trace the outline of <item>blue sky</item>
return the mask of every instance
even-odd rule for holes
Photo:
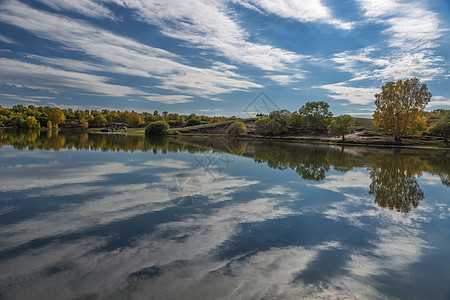
[[[374,109],[374,95],[387,81],[419,77],[434,95],[426,110],[441,108],[450,109],[450,0],[340,0],[96,0],[45,0],[27,1],[7,0],[0,3],[0,104],[6,108],[16,104],[58,106],[62,108],[98,109],[148,111],[163,111],[212,115],[245,116],[245,109],[261,92],[265,92],[277,107],[295,111],[308,101],[327,101],[335,115],[350,113],[356,116],[370,117]]]

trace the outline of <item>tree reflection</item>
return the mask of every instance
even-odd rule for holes
[[[10,130],[0,129],[0,144],[10,145],[17,149],[26,149],[57,150],[62,149],[85,150],[118,151],[150,151],[156,153],[180,152],[185,151],[192,153],[211,151],[225,153],[253,158],[255,162],[264,163],[271,168],[282,170],[290,169],[295,171],[302,179],[316,181],[324,180],[331,169],[340,172],[347,172],[356,167],[365,167],[370,165],[372,183],[370,187],[371,194],[375,195],[375,201],[381,206],[406,212],[417,206],[423,198],[423,193],[418,185],[415,177],[425,171],[440,177],[443,184],[450,187],[450,150],[403,149],[395,151],[391,148],[347,147],[329,145],[307,144],[236,139],[229,139],[194,137],[156,137],[146,138],[138,136],[95,134],[80,132],[41,130]]]
[[[421,175],[423,168],[421,159],[417,156],[405,156],[396,151],[393,156],[380,158],[376,163],[369,167],[370,171],[370,177],[372,181],[369,193],[375,196],[375,202],[381,207],[392,209],[396,209],[397,211],[407,213],[418,206],[419,202],[423,200],[424,194],[417,181],[416,176]]]
[[[450,186],[450,151],[447,150],[442,152],[438,155],[430,156],[428,160],[425,161],[425,169],[433,174],[437,175],[440,177],[442,184],[447,185],[445,186]]]

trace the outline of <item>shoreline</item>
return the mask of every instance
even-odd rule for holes
[[[444,139],[437,137],[424,134],[423,136],[417,138],[413,137],[405,138],[402,144],[396,143],[392,136],[384,135],[364,135],[367,130],[361,130],[353,132],[347,136],[345,141],[335,135],[324,133],[316,133],[290,134],[275,136],[267,136],[253,133],[237,136],[229,136],[224,129],[220,126],[197,128],[194,126],[190,128],[176,129],[170,130],[166,136],[174,138],[182,137],[224,139],[232,139],[252,141],[254,140],[267,141],[296,143],[311,144],[323,144],[343,146],[363,146],[378,147],[401,148],[450,149],[450,143],[445,143]],[[65,131],[95,134],[118,135],[145,137],[145,128],[130,128],[126,131],[120,130],[112,132],[101,132],[99,128],[84,130],[77,128],[60,128],[52,131],[64,132]],[[12,130],[12,127],[0,127],[0,129],[7,129]],[[39,130],[48,131],[47,127]]]

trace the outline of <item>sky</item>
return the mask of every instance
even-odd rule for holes
[[[450,108],[450,0],[153,0],[38,0],[32,1],[0,0],[0,106],[11,107],[16,104],[51,106],[76,109],[159,111],[245,117],[273,109],[297,110],[308,101],[326,101],[334,115],[348,114],[369,118],[374,110],[374,94],[380,91],[382,85],[390,81],[416,77],[426,84],[433,96],[426,109]]]

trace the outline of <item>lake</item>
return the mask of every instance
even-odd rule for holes
[[[0,299],[302,299],[450,299],[450,150],[343,146],[213,138],[155,138],[48,131],[15,131],[0,128]]]

